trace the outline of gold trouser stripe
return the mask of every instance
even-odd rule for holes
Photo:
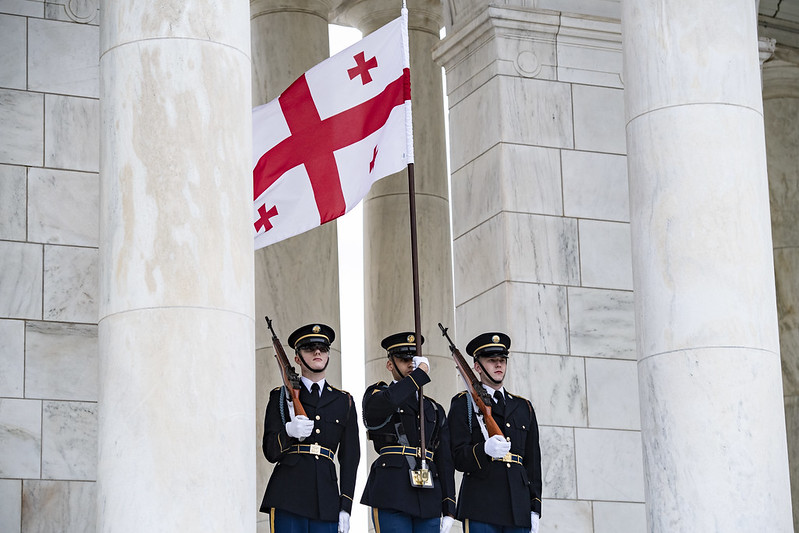
[[[275,509],[271,507],[270,512],[270,533],[275,533]]]
[[[469,519],[465,519],[464,522],[464,533],[469,533]]]
[[[380,533],[380,528],[378,515],[378,511],[377,507],[372,509],[373,513],[373,522],[375,529],[375,533]]]

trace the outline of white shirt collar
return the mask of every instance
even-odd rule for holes
[[[489,395],[493,398],[495,391],[495,390],[484,383],[481,383],[481,384]],[[505,391],[504,390],[504,386],[502,386],[497,390],[501,392],[503,397],[507,399],[507,395]]]
[[[317,383],[319,387],[319,394],[321,395],[323,389],[324,389],[326,382],[325,378],[315,382],[305,376],[301,376],[301,380],[308,392],[311,392],[311,388],[313,383]]]

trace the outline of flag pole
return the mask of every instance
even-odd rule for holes
[[[415,192],[414,164],[409,162],[408,167],[409,201],[411,248],[412,272],[414,320],[416,351],[417,355],[422,356],[421,343],[420,292],[419,285],[418,256]],[[420,446],[422,469],[426,469],[426,459],[425,455],[426,449],[425,440],[423,387],[419,387],[419,412]]]
[[[409,198],[409,204],[413,295],[414,325],[416,352],[418,356],[422,355],[422,345],[420,307],[420,299],[416,213],[412,123],[412,114],[409,100],[405,106],[406,130],[406,140]],[[423,386],[419,386],[419,408],[420,448],[421,469],[417,472],[421,477],[425,477],[424,484],[430,479],[426,461],[426,448]],[[403,19],[403,33],[402,37],[405,66],[410,71],[410,54],[408,28],[408,12],[406,1],[402,0],[401,15]]]

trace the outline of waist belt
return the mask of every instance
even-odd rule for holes
[[[421,451],[419,447],[414,447],[398,445],[394,445],[390,446],[386,446],[380,449],[380,455],[389,455],[396,454],[417,457],[421,457]],[[425,459],[432,462],[434,456],[434,452],[426,448],[425,453]]]
[[[492,461],[502,462],[509,463],[515,463],[523,466],[523,458],[519,455],[511,453],[507,453],[506,455],[500,458],[491,458]]]
[[[332,461],[335,455],[332,450],[317,444],[297,444],[290,446],[288,454],[307,454],[317,456],[322,456]]]

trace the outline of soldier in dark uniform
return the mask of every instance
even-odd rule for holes
[[[330,345],[336,336],[333,329],[323,324],[310,324],[297,329],[288,337],[288,344],[295,349],[295,362],[300,366],[302,386],[299,399],[308,416],[293,416],[284,386],[271,391],[266,411],[262,448],[267,460],[277,464],[269,480],[260,511],[269,514],[274,532],[309,533],[347,533],[353,500],[357,467],[360,456],[359,439],[356,408],[350,394],[335,388],[326,382],[325,373],[329,360]],[[339,463],[340,478],[338,482],[334,461],[336,457]]]
[[[483,429],[470,395],[463,391],[452,399],[448,417],[450,430],[453,461],[456,469],[464,473],[458,499],[457,518],[464,523],[464,533],[537,533],[541,509],[542,477],[538,427],[535,412],[529,400],[509,393],[504,389],[503,382],[506,373],[510,339],[505,333],[490,332],[479,335],[467,344],[466,352],[474,358],[474,370],[492,399],[492,416],[503,432],[505,438],[499,435],[488,438]]]
[[[363,412],[368,436],[380,455],[372,465],[361,503],[372,507],[372,518],[377,532],[384,533],[446,533],[454,521],[455,506],[454,493],[454,473],[450,452],[446,414],[442,406],[427,396],[424,397],[425,444],[426,465],[433,487],[420,487],[419,478],[412,478],[412,472],[421,469],[418,390],[430,380],[428,359],[417,355],[415,333],[405,332],[386,337],[381,344],[387,351],[388,360],[386,366],[394,379],[389,385],[381,381],[369,387],[363,396]]]

